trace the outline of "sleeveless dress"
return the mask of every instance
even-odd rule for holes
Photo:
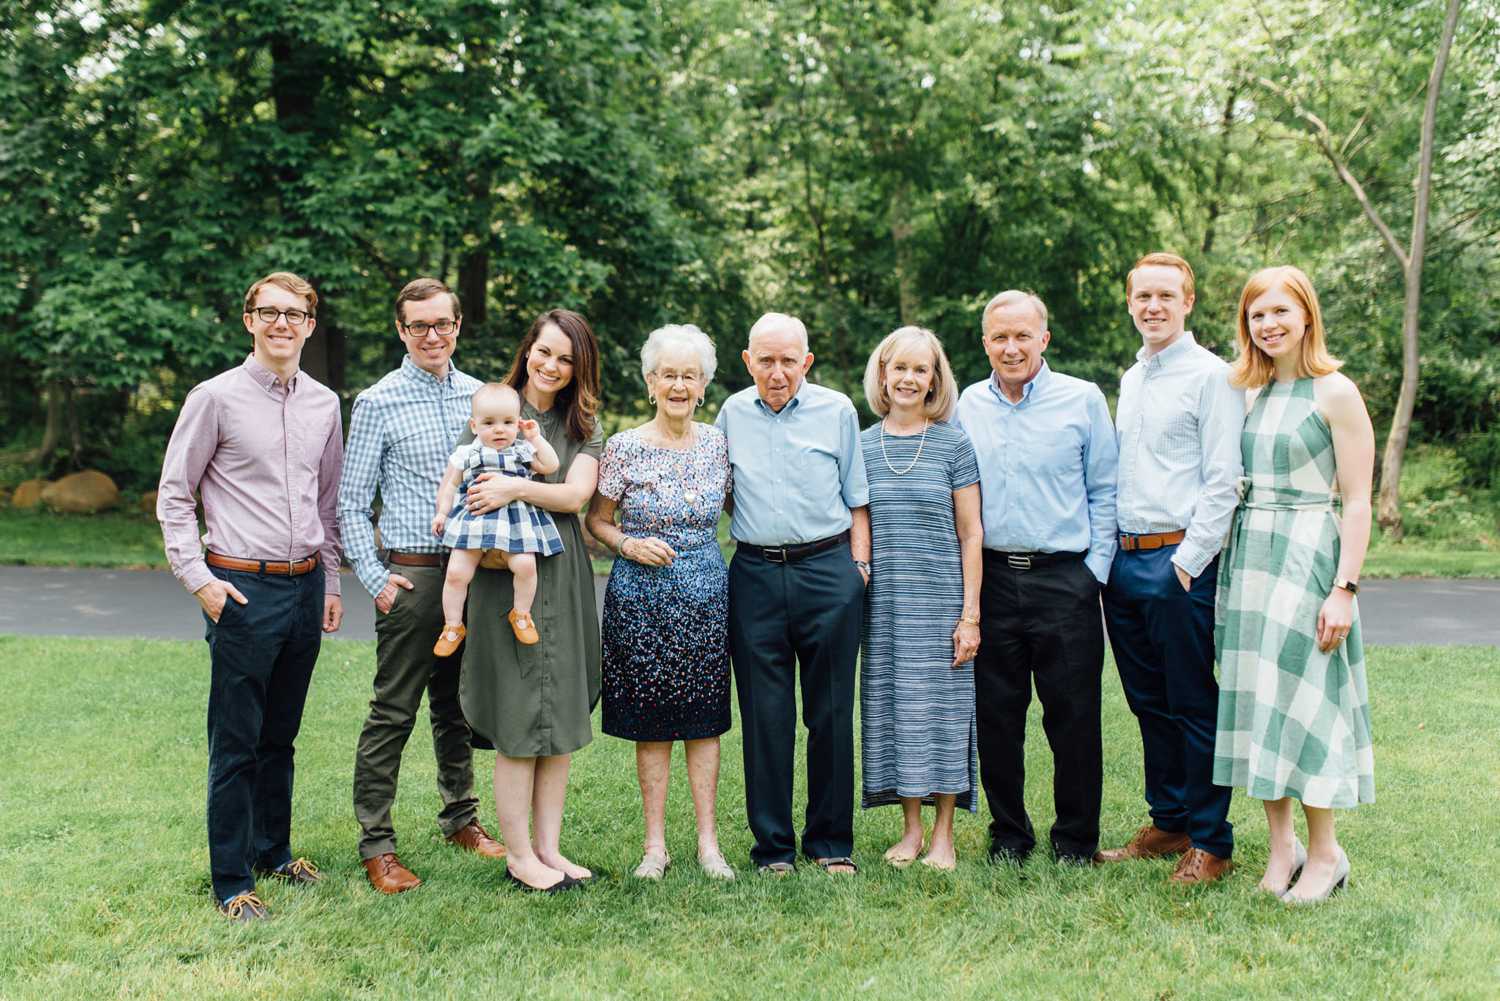
[[[471,514],[466,505],[467,489],[481,473],[489,472],[525,478],[532,478],[530,463],[535,456],[535,449],[528,442],[519,441],[501,451],[475,441],[458,446],[448,463],[465,471],[445,526],[442,544],[449,549],[477,550],[496,549],[510,553],[533,553],[539,556],[553,556],[563,551],[563,544],[552,515],[520,500],[482,514]]]
[[[1315,641],[1318,614],[1334,583],[1340,554],[1339,518],[1334,505],[1336,470],[1331,430],[1315,406],[1312,378],[1286,383],[1270,382],[1258,396],[1246,419],[1241,441],[1245,473],[1241,497],[1220,571],[1216,623],[1216,646],[1221,674],[1213,782],[1243,789],[1255,799],[1270,800],[1291,796],[1312,807],[1350,807],[1374,800],[1372,740],[1362,639],[1357,604],[1348,636],[1329,653],[1320,652]]]
[[[863,431],[861,441],[870,492],[869,510],[872,539],[871,578],[866,594],[860,673],[862,807],[899,803],[901,796],[932,801],[933,793],[956,794],[956,808],[976,811],[976,705],[972,660],[954,670],[952,633],[962,614],[963,580],[953,492],[980,481],[974,450],[963,431],[947,422],[933,422],[925,436],[886,436],[882,455],[880,424]]]
[[[622,528],[627,538],[659,537],[673,548],[678,557],[667,567],[644,566],[622,557],[615,560],[605,592],[602,630],[603,732],[633,741],[672,741],[717,737],[731,727],[728,629],[728,574],[717,540],[717,524],[731,483],[726,438],[717,427],[695,423],[696,442],[685,451],[650,445],[636,428],[610,437],[600,466],[599,493],[618,502]]]

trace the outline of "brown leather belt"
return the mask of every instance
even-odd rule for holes
[[[764,547],[746,543],[737,543],[737,550],[745,550],[755,554],[772,563],[783,563],[796,562],[816,554],[833,548],[842,543],[847,543],[850,534],[847,530],[837,535],[812,542],[770,547]]]
[[[269,561],[232,557],[209,552],[205,556],[205,560],[210,566],[242,572],[289,576],[298,576],[311,572],[319,565],[318,558],[312,555],[292,562],[280,561]]]
[[[445,554],[429,553],[415,553],[392,551],[387,554],[387,563],[401,566],[438,568],[443,566],[446,561]]]
[[[1128,534],[1119,535],[1119,546],[1122,551],[1153,550],[1181,543],[1185,538],[1185,529],[1171,532],[1132,535]]]

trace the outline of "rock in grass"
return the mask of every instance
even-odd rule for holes
[[[86,470],[66,476],[44,488],[41,495],[42,502],[54,512],[91,514],[110,509],[118,505],[119,491],[113,480],[105,473],[95,470]]]
[[[19,509],[34,509],[40,504],[43,490],[49,485],[47,481],[42,479],[33,479],[21,483],[16,489],[11,499],[11,507]]]
[[[155,515],[156,509],[158,494],[158,490],[150,490],[142,494],[138,504],[139,510],[145,513]]]

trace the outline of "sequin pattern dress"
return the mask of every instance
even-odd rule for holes
[[[606,588],[602,626],[603,732],[635,741],[675,741],[719,736],[730,727],[730,676],[727,632],[728,576],[717,540],[717,523],[731,482],[726,439],[716,427],[695,423],[693,446],[682,451],[648,443],[639,428],[610,437],[601,463],[599,492],[619,503],[620,526],[628,538],[659,537],[674,549],[677,558],[667,567],[644,566],[622,557],[616,560]]]

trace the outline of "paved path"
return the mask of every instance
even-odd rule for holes
[[[0,566],[0,634],[123,636],[202,639],[204,626],[194,601],[168,572]],[[1367,582],[1360,592],[1362,620],[1367,643],[1439,645],[1464,644],[1500,645],[1500,580],[1430,580],[1404,579]],[[356,580],[345,573],[342,589],[346,598],[344,626],[337,635],[340,639],[373,640],[374,607]],[[602,607],[603,578],[598,581]]]

